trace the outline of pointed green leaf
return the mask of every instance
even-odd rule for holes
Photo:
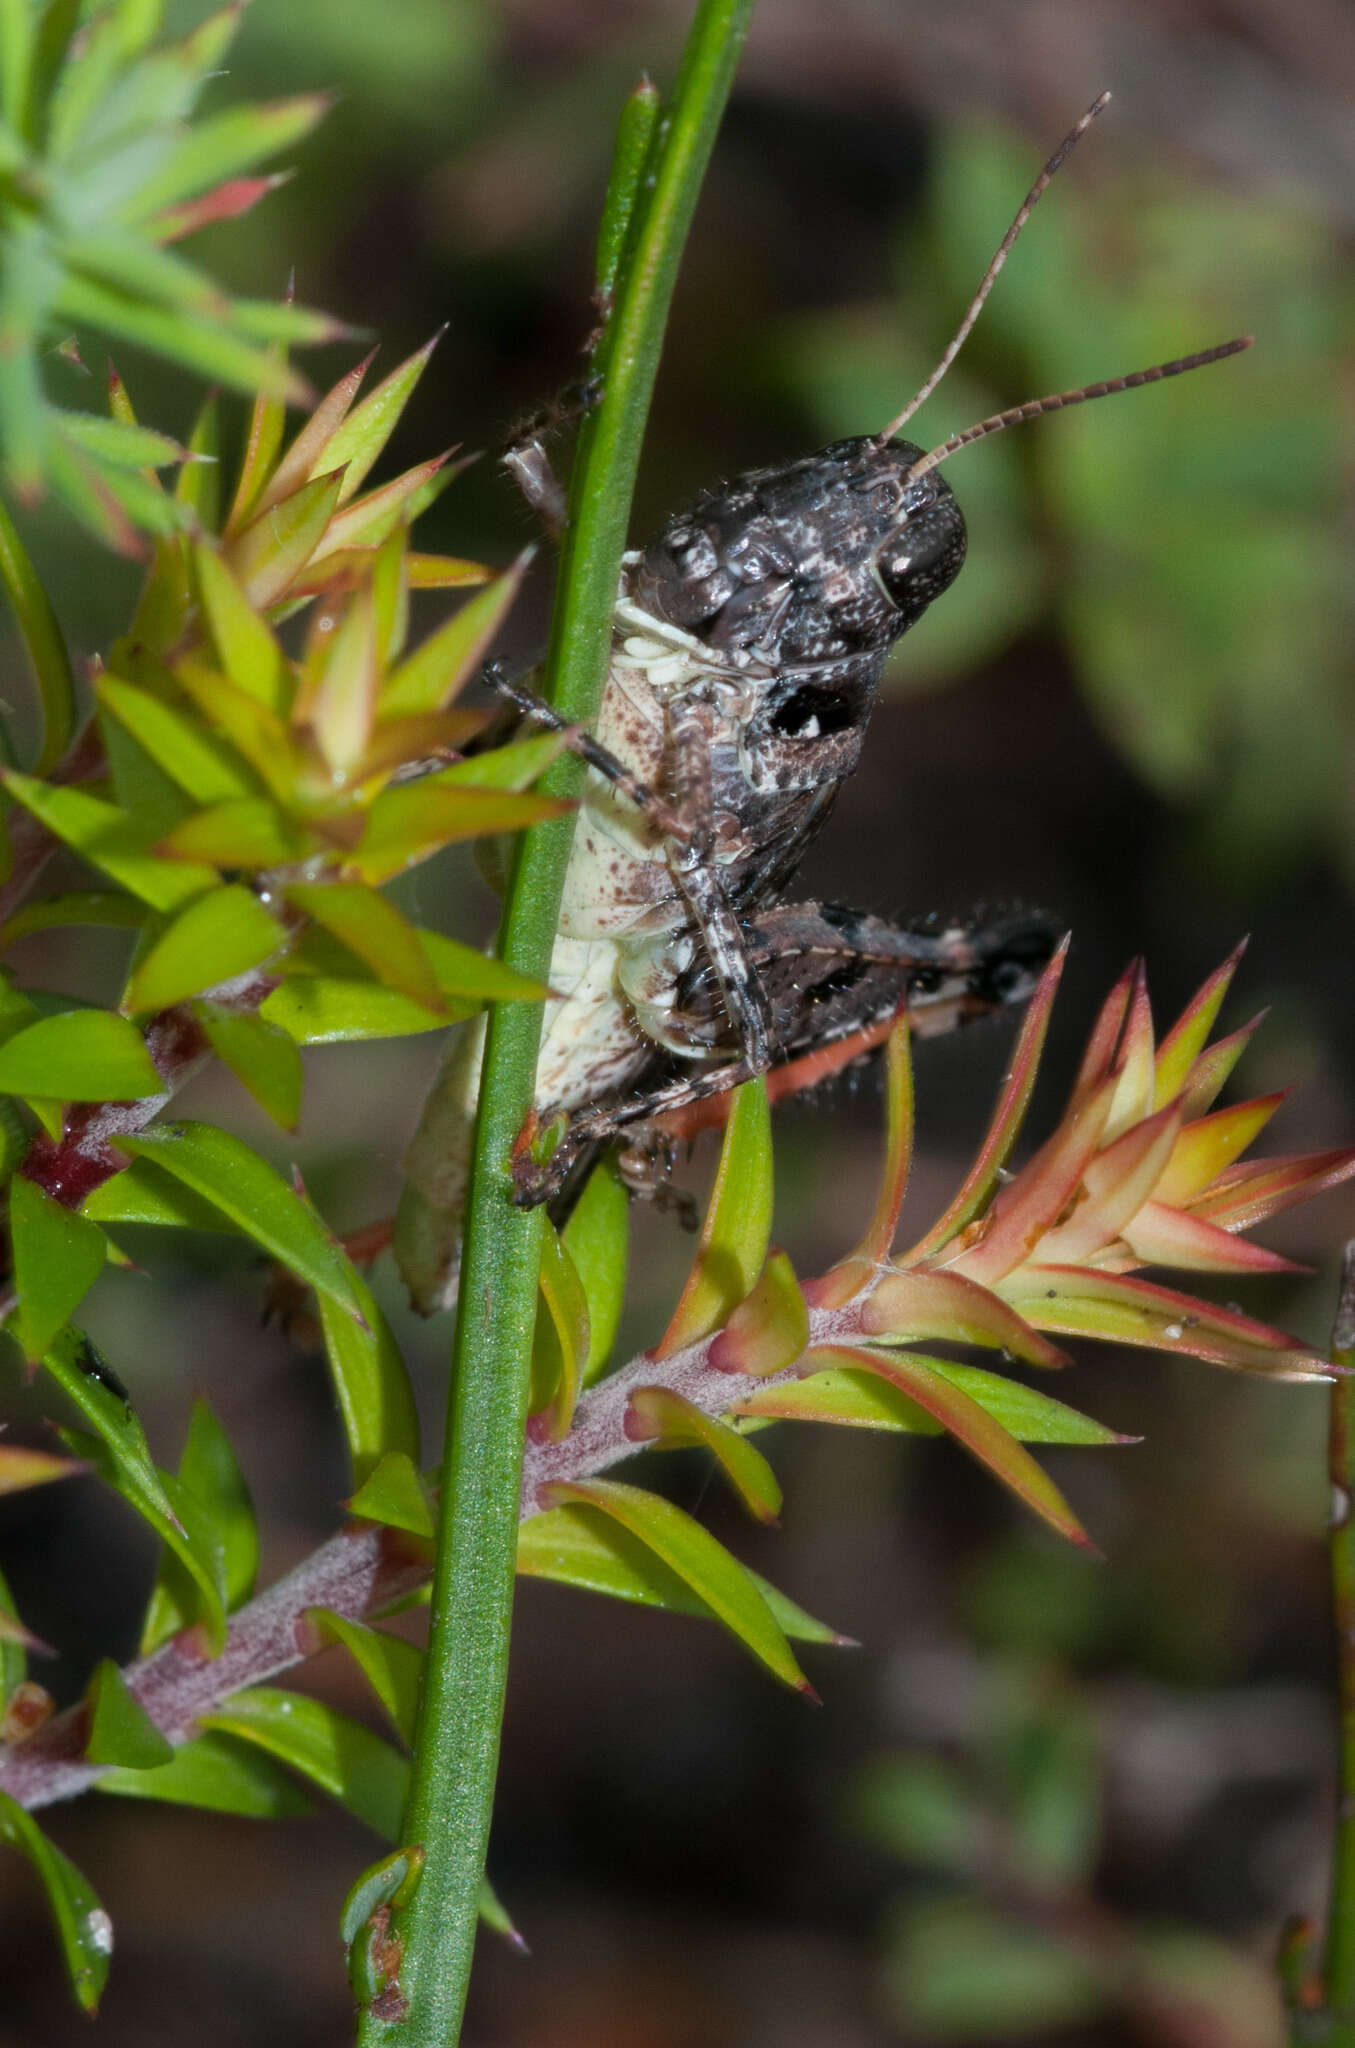
[[[216,1055],[225,1063],[270,1116],[285,1130],[294,1130],[300,1118],[304,1070],[294,1038],[255,1012],[229,1009],[205,1002],[195,1005],[195,1012]]]
[[[281,1689],[257,1687],[237,1693],[220,1710],[198,1716],[198,1724],[255,1744],[295,1770],[388,1840],[397,1840],[408,1787],[409,1765],[390,1743],[323,1702]]]
[[[355,1483],[361,1485],[388,1451],[401,1451],[417,1465],[420,1448],[418,1415],[407,1370],[398,1344],[368,1285],[350,1263],[347,1279],[362,1319],[356,1321],[333,1297],[319,1295],[320,1316],[332,1381],[346,1435]]]
[[[128,223],[143,222],[155,213],[253,167],[256,163],[303,140],[324,116],[331,104],[329,95],[316,92],[263,104],[232,107],[195,125],[171,153],[160,172],[139,181],[133,198],[121,212]]]
[[[174,491],[177,500],[193,515],[196,526],[213,533],[218,525],[221,482],[220,461],[220,407],[214,392],[203,402],[189,436],[188,446],[190,454],[200,459],[185,464],[175,482]]]
[[[933,1254],[959,1234],[980,1213],[1000,1179],[1006,1161],[1019,1135],[1035,1084],[1051,1011],[1067,956],[1069,942],[1065,939],[1051,958],[1026,1009],[1018,1039],[998,1101],[984,1141],[959,1191],[933,1227],[900,1261],[909,1265]]]
[[[544,1316],[538,1309],[532,1364],[532,1400],[538,1419],[535,1426],[544,1428],[550,1440],[560,1442],[569,1431],[580,1390],[583,1364],[589,1349],[588,1306],[582,1283],[549,1218],[544,1225],[539,1283]]]
[[[77,1461],[34,1447],[0,1443],[0,1496],[22,1491],[76,1474],[83,1468]],[[0,1699],[4,1699],[3,1673],[0,1671]]]
[[[286,980],[265,999],[258,1014],[287,1032],[300,1045],[349,1042],[400,1037],[440,1029],[469,1015],[479,1005],[446,1003],[441,1010],[430,1009],[375,981],[300,974]]]
[[[212,868],[158,859],[146,851],[144,837],[136,822],[115,806],[74,787],[49,784],[8,770],[3,776],[4,786],[51,832],[153,908],[168,913],[217,881]]]
[[[224,530],[224,538],[229,539],[239,533],[260,501],[274,468],[282,442],[285,426],[285,405],[278,393],[259,389],[255,397],[235,494]],[[267,353],[281,364],[285,359],[285,352],[276,345]]]
[[[942,1434],[944,1425],[898,1388],[873,1373],[846,1368],[825,1370],[748,1393],[731,1412],[763,1419],[814,1420],[841,1425],[933,1435]],[[1064,1404],[1019,1383],[981,1369],[930,1356],[922,1362],[951,1381],[1021,1441],[1050,1444],[1111,1445],[1132,1441]]]
[[[253,507],[257,515],[289,496],[316,473],[323,473],[345,465],[342,448],[338,462],[326,459],[325,451],[349,412],[376,352],[375,348],[325,392],[280,459]]]
[[[238,1227],[215,1205],[147,1160],[137,1160],[96,1188],[83,1200],[80,1213],[104,1224],[127,1224],[215,1231],[232,1231]]]
[[[766,1260],[770,1235],[773,1193],[770,1124],[765,1085],[760,1079],[737,1089],[725,1134],[716,1181],[693,1267],[669,1326],[653,1355],[660,1360],[718,1329],[755,1286]]]
[[[218,1650],[225,1638],[225,1617],[219,1555],[192,1510],[191,1497],[176,1497],[152,1461],[142,1429],[123,1390],[87,1336],[69,1326],[57,1336],[42,1365],[85,1418],[94,1434],[65,1432],[67,1442],[79,1437],[79,1455],[89,1457],[107,1483],[115,1488],[178,1556],[201,1593],[200,1607],[211,1646]]]
[[[1285,1380],[1329,1379],[1330,1363],[1285,1332],[1180,1292],[1132,1276],[1079,1268],[1031,1266],[1022,1269],[1006,1284],[1022,1315],[1042,1328],[1199,1357],[1216,1364]]]
[[[73,1992],[79,2004],[90,2015],[96,2011],[106,1981],[113,1944],[112,1922],[76,1866],[48,1840],[31,1816],[8,1795],[0,1791],[0,1837],[30,1860],[44,1885],[55,1922]]]
[[[617,1481],[594,1480],[586,1482],[551,1482],[547,1490],[554,1503],[583,1502],[611,1515],[650,1548],[704,1600],[719,1620],[783,1683],[813,1698],[813,1690],[792,1656],[784,1633],[746,1569],[697,1522],[670,1503],[639,1488]]]
[[[664,1446],[685,1444],[703,1447],[713,1454],[751,1513],[763,1523],[774,1523],[780,1514],[782,1491],[767,1460],[749,1440],[669,1388],[639,1387],[630,1397],[627,1413],[626,1434],[643,1442],[652,1439]]]
[[[429,1495],[415,1462],[405,1452],[389,1451],[384,1454],[346,1505],[354,1516],[404,1530],[431,1541],[436,1531]]]
[[[101,1774],[94,1787],[101,1793],[155,1800],[250,1818],[275,1819],[310,1813],[312,1804],[291,1778],[263,1752],[219,1734],[204,1734],[174,1750],[171,1761],[155,1769],[136,1770],[110,1769]]]
[[[346,465],[341,503],[345,503],[354,496],[386,445],[441,335],[435,335],[429,342],[403,361],[353,410],[326,445],[323,456],[326,470]]]
[[[332,473],[319,477],[250,524],[230,542],[227,559],[248,601],[260,609],[281,600],[294,578],[316,550],[331,520],[342,483],[342,473]]]
[[[521,583],[532,552],[528,551],[495,581],[476,593],[389,676],[381,695],[380,714],[383,719],[441,710],[478,668],[498,632]]]
[[[562,1233],[562,1241],[583,1287],[588,1317],[588,1347],[582,1374],[582,1385],[589,1386],[604,1373],[614,1344],[625,1294],[629,1238],[629,1197],[612,1160],[604,1159],[591,1173]]]
[[[516,972],[494,957],[449,939],[438,933],[419,927],[418,937],[443,996],[463,999],[478,1004],[491,1001],[544,1000],[550,992],[547,987]]]
[[[170,860],[258,870],[287,864],[301,857],[307,845],[299,831],[283,816],[269,798],[257,797],[217,804],[188,816],[163,836],[158,850]]]
[[[231,1612],[252,1595],[258,1568],[259,1540],[248,1488],[227,1436],[204,1399],[194,1401],[187,1440],[178,1471],[178,1486],[198,1502],[220,1553],[225,1605]],[[197,1589],[172,1551],[164,1552],[143,1623],[138,1655],[146,1656],[195,1619],[201,1607]]]
[[[436,777],[383,789],[370,806],[363,834],[348,863],[368,883],[379,884],[424,860],[444,846],[491,834],[519,830],[543,820],[565,815],[571,806],[564,800],[537,794],[447,785]]]
[[[54,299],[54,317],[77,328],[90,327],[178,363],[206,379],[249,392],[265,391],[291,403],[304,403],[310,391],[305,379],[263,350],[233,335],[223,326],[186,313],[146,304],[88,276],[66,271]]]
[[[0,1715],[7,1713],[14,1690],[26,1681],[27,1667],[26,1632],[20,1619],[7,1583],[0,1574]]]
[[[649,1547],[612,1517],[591,1506],[577,1504],[544,1511],[525,1520],[519,1530],[517,1569],[520,1574],[548,1579],[585,1590],[706,1620],[721,1619],[691,1586]],[[757,1573],[748,1573],[783,1632],[792,1639],[843,1645],[850,1640],[807,1614]]]
[[[914,1084],[908,1026],[906,1016],[892,1030],[887,1042],[887,1077],[885,1087],[887,1115],[886,1156],[874,1212],[864,1235],[851,1254],[815,1285],[814,1298],[817,1306],[840,1307],[867,1286],[880,1265],[887,1260],[892,1247],[911,1167],[914,1124]]]
[[[360,1284],[350,1262],[310,1208],[261,1157],[232,1134],[204,1123],[182,1122],[162,1125],[136,1136],[118,1136],[113,1143],[134,1157],[147,1159],[208,1200],[274,1258],[347,1316],[361,1321]]]
[[[425,780],[433,786],[454,789],[477,788],[520,792],[530,787],[565,750],[564,734],[548,731],[505,744],[455,762]]]
[[[285,721],[259,700],[192,656],[181,656],[175,666],[175,680],[211,724],[252,767],[268,789],[284,803],[292,799],[296,776],[295,755],[291,733]]]
[[[105,672],[96,683],[99,701],[126,727],[155,762],[186,793],[202,805],[258,797],[258,779],[223,740],[160,696]]]
[[[155,837],[180,821],[191,808],[191,800],[177,782],[157,762],[138,734],[114,716],[109,706],[99,704],[98,725],[108,763],[114,799],[128,818],[134,821],[139,844],[147,848]]]
[[[5,507],[0,504],[0,573],[34,673],[43,720],[42,742],[35,772],[40,776],[48,775],[64,754],[74,733],[76,709],[74,679],[70,659],[55,612]]]
[[[142,1036],[127,1019],[102,1010],[75,1010],[41,1019],[0,1046],[0,1092],[25,1096],[43,1096],[63,1101],[136,1100],[160,1094],[165,1086],[152,1063]]]
[[[441,992],[418,932],[388,899],[361,882],[294,884],[285,891],[288,899],[335,937],[370,968],[382,982],[430,1010],[443,1008]]]
[[[99,1225],[64,1207],[19,1173],[10,1184],[10,1226],[17,1300],[16,1329],[26,1361],[33,1364],[43,1356],[59,1329],[69,1321],[107,1261],[107,1241]]]
[[[189,904],[142,956],[128,982],[122,1005],[128,1012],[143,1013],[164,1010],[192,995],[220,985],[269,959],[286,941],[287,933],[247,887],[235,883],[210,892]]]
[[[445,454],[422,462],[336,512],[326,534],[323,548],[316,551],[313,567],[316,573],[325,573],[330,560],[340,558],[353,549],[376,550],[394,534],[404,531],[457,471],[447,468],[449,457]]]
[[[908,1344],[939,1339],[950,1342],[1003,1349],[1030,1364],[1053,1369],[1070,1364],[1068,1356],[1037,1333],[1010,1302],[988,1288],[953,1270],[922,1271],[889,1268],[859,1308],[860,1329],[875,1342]]]
[[[1205,981],[1189,1002],[1182,1014],[1163,1039],[1155,1057],[1154,1108],[1161,1108],[1173,1101],[1185,1086],[1196,1060],[1202,1053],[1245,949],[1245,939]]]
[[[304,716],[320,753],[337,787],[349,782],[362,758],[372,731],[380,669],[371,589],[359,586],[344,607],[335,606],[324,615],[329,624],[326,646],[312,665],[306,691]],[[303,718],[300,704],[295,716]]]
[[[144,923],[147,913],[145,906],[119,893],[89,890],[68,892],[23,907],[0,927],[0,947],[6,947],[35,932],[64,927],[86,925],[99,927],[135,929]]]
[[[413,1744],[424,1653],[413,1643],[320,1607],[307,1608],[301,1621],[323,1643],[331,1640],[349,1650],[399,1734],[409,1746]]]
[[[84,1756],[92,1763],[115,1764],[134,1771],[168,1764],[172,1755],[171,1745],[130,1690],[121,1670],[113,1660],[105,1658],[97,1665],[86,1695],[90,1718]]]
[[[808,1355],[811,1363],[877,1372],[939,1420],[946,1430],[1014,1493],[1061,1534],[1084,1549],[1096,1550],[1058,1489],[1022,1445],[949,1375],[936,1372],[929,1361],[909,1352],[873,1353],[862,1347],[830,1345],[816,1348]]]
[[[184,460],[188,450],[169,436],[144,427],[102,417],[63,409],[59,415],[57,429],[82,450],[100,461],[134,469],[166,466]]]

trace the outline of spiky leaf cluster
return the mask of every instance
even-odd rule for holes
[[[136,528],[172,522],[177,501],[155,494],[147,476],[186,454],[172,438],[82,406],[74,396],[53,403],[44,358],[58,345],[79,364],[75,336],[128,343],[229,387],[300,401],[307,384],[269,345],[334,339],[345,330],[322,313],[232,294],[173,246],[210,222],[243,213],[277,181],[256,168],[301,140],[327,110],[323,94],[198,114],[198,102],[225,59],[243,14],[243,0],[232,0],[181,41],[162,40],[163,0],[114,0],[90,13],[64,0],[4,0],[0,7],[0,462],[11,488],[28,500],[50,485],[92,531],[124,550],[134,547]]]

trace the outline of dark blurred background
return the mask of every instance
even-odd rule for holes
[[[805,867],[804,891],[902,915],[1017,902],[1056,909],[1076,935],[1035,1118],[1054,1114],[1097,999],[1131,954],[1146,953],[1161,1027],[1244,931],[1253,938],[1224,1027],[1272,1005],[1240,1078],[1247,1094],[1294,1082],[1267,1149],[1289,1152],[1355,1138],[1352,699],[1347,675],[1355,21],[1340,0],[763,0],[688,249],[640,480],[635,537],[703,484],[883,423],[936,359],[1037,165],[1101,87],[1116,95],[1021,241],[961,362],[912,431],[931,442],[1003,405],[1255,331],[1256,350],[1216,369],[1026,428],[961,455],[947,471],[971,524],[962,580],[899,650],[862,769]],[[788,1490],[782,1531],[749,1535],[695,1458],[667,1461],[673,1495],[861,1650],[809,1656],[823,1711],[781,1695],[716,1631],[530,1583],[521,1595],[492,1873],[534,1952],[527,1962],[485,1939],[467,2036],[476,2048],[869,2048],[963,2040],[1277,2048],[1268,1961],[1284,1916],[1321,1907],[1332,1737],[1323,1567],[1325,1396],[1099,1349],[1058,1392],[1144,1444],[1046,1457],[1109,1561],[1064,1554],[949,1444],[805,1429],[766,1439]],[[251,219],[213,232],[212,259],[234,284],[274,293],[294,264],[301,295],[373,330],[387,365],[448,324],[392,455],[397,467],[453,442],[485,450],[580,373],[595,221],[617,107],[642,68],[671,80],[688,8],[673,1],[253,0],[223,96],[333,85],[340,100],[290,183]],[[339,1816],[272,1826],[87,1801],[55,1825],[114,1913],[119,1945],[100,2029],[106,2043],[306,2048],[348,2037],[336,1909],[374,1844]],[[258,1325],[259,1275],[204,1239],[195,1262],[138,1245],[150,1276],[103,1280],[90,1320],[172,1464],[194,1391],[206,1392],[242,1450],[276,1573],[330,1530],[345,1477],[320,1365]],[[100,1653],[131,1654],[152,1558],[126,1513],[90,1484],[14,1501],[0,1514],[0,1554],[25,1617],[63,1653],[51,1682],[68,1696]],[[279,1162],[295,1157],[338,1228],[388,1212],[436,1042],[313,1054],[301,1141],[284,1141],[218,1079],[187,1107],[230,1120]],[[878,1083],[779,1116],[780,1236],[803,1271],[833,1256],[867,1212],[878,1153]],[[1011,1040],[996,1026],[922,1049],[913,1220],[934,1215],[978,1137]],[[2,2048],[84,2041],[25,1867],[0,1862]],[[1313,1279],[1228,1286],[1254,1312],[1323,1342],[1352,1195],[1279,1219],[1266,1241],[1315,1267]],[[62,525],[37,519],[33,538],[82,654],[119,631],[133,581]],[[528,516],[486,459],[429,514],[424,543],[502,563],[531,536]],[[691,1250],[668,1219],[639,1216],[632,1343],[651,1342]],[[465,866],[423,873],[413,904],[480,937],[494,913]],[[27,954],[33,977],[71,988],[112,970],[102,934]],[[182,429],[199,394],[130,358],[122,364],[143,418]],[[434,1424],[449,1332],[401,1321]],[[550,568],[543,559],[511,628],[509,653],[527,659],[544,636]],[[312,1681],[360,1712],[359,1686],[331,1655]]]

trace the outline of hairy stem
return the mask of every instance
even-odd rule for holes
[[[242,1688],[267,1682],[314,1654],[314,1635],[303,1626],[307,1609],[322,1605],[350,1619],[368,1619],[415,1589],[430,1575],[426,1547],[399,1531],[364,1522],[348,1524],[288,1574],[231,1615],[225,1650],[215,1660],[203,1656],[197,1631],[192,1629],[123,1671],[129,1688],[164,1735],[176,1745],[194,1737],[196,1716],[214,1710]],[[764,1389],[798,1377],[798,1366],[750,1382],[710,1364],[713,1336],[658,1361],[642,1352],[584,1395],[567,1438],[529,1444],[513,1524],[542,1510],[542,1489],[551,1481],[584,1480],[607,1470],[645,1448],[626,1429],[631,1397],[640,1386],[670,1389],[712,1416],[725,1415],[752,1385]],[[85,1761],[86,1710],[80,1702],[19,1743],[0,1746],[0,1788],[30,1810],[76,1795],[95,1783],[102,1767]],[[856,1344],[867,1338],[862,1314],[870,1289],[842,1308],[809,1310],[809,1345]]]
[[[404,1839],[425,1849],[424,1872],[411,1902],[395,1914],[391,1933],[404,1947],[397,1995],[365,2011],[358,2040],[437,2048],[457,2041],[467,1990],[496,1773],[512,1604],[520,1481],[542,1225],[539,1214],[513,1210],[508,1159],[533,1100],[541,1013],[516,1004],[492,1012],[487,1036],[457,1313],[429,1644]],[[604,387],[601,404],[580,436],[546,680],[547,700],[571,721],[593,721],[610,650],[612,609],[642,436],[681,250],[751,12],[751,0],[699,0],[668,117],[658,128],[643,181],[622,149],[616,171],[628,220],[613,308],[594,363]],[[522,973],[546,978],[572,832],[565,821],[526,834],[504,914],[501,956]],[[578,786],[573,765],[560,771],[560,787]]]

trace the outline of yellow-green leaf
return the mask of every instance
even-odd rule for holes
[[[582,1377],[583,1386],[591,1385],[604,1372],[614,1344],[624,1298],[628,1260],[629,1228],[629,1198],[611,1159],[604,1159],[593,1169],[562,1232],[562,1241],[582,1284],[587,1307],[588,1347]]]
[[[441,991],[418,932],[389,900],[361,882],[293,884],[286,892],[289,900],[329,932],[372,970],[382,982],[431,1010],[444,1009]]]
[[[221,1557],[223,1593],[228,1612],[239,1606],[253,1593],[259,1558],[258,1534],[248,1488],[228,1437],[202,1397],[194,1402],[185,1448],[178,1469],[178,1486],[198,1502]],[[172,1550],[165,1550],[143,1623],[138,1653],[144,1657],[190,1623],[199,1611],[198,1591]]]
[[[653,1386],[638,1388],[628,1401],[627,1434],[668,1446],[691,1445],[710,1450],[754,1517],[767,1524],[778,1520],[783,1494],[773,1471],[762,1453],[746,1438],[671,1389]]]
[[[397,1839],[408,1786],[409,1765],[390,1743],[318,1699],[279,1689],[256,1687],[234,1694],[222,1709],[198,1716],[198,1724],[255,1744],[295,1770],[388,1840]]]
[[[227,1736],[213,1733],[200,1736],[174,1749],[171,1760],[158,1768],[139,1770],[108,1769],[101,1774],[93,1788],[102,1793],[159,1801],[260,1819],[275,1819],[311,1813],[312,1804],[293,1779],[262,1751],[253,1750]]]
[[[4,786],[56,836],[156,910],[170,912],[218,880],[211,867],[162,859],[147,851],[141,827],[121,809],[78,788],[48,783],[8,770],[3,775]]]
[[[239,883],[213,890],[188,905],[142,956],[128,981],[122,1008],[133,1013],[156,1012],[226,982],[269,959],[286,942],[287,932],[265,909],[253,892]]]
[[[285,1130],[294,1130],[299,1120],[303,1085],[303,1068],[296,1042],[289,1034],[254,1011],[228,1009],[204,1001],[193,1007],[215,1054],[227,1065],[263,1109]]]
[[[307,1204],[258,1154],[229,1132],[204,1123],[182,1122],[160,1125],[138,1135],[119,1136],[112,1142],[134,1157],[147,1159],[204,1197],[264,1249],[348,1317],[361,1322],[360,1284],[350,1262]]]
[[[533,551],[529,549],[502,575],[471,598],[388,677],[380,698],[380,714],[383,719],[440,710],[475,672],[496,635],[518,589]]]
[[[584,1482],[551,1482],[547,1489],[554,1503],[582,1502],[608,1513],[655,1553],[694,1590],[729,1631],[738,1637],[777,1678],[792,1688],[814,1698],[813,1689],[797,1665],[784,1633],[763,1596],[743,1566],[699,1524],[677,1507],[653,1494],[619,1481],[595,1480]]]
[[[517,1569],[521,1575],[543,1578],[584,1590],[706,1620],[720,1619],[698,1592],[647,1545],[602,1510],[582,1503],[546,1510],[523,1521],[518,1532]],[[843,1645],[851,1640],[811,1616],[754,1571],[747,1574],[785,1634],[792,1639]]]
[[[0,1046],[0,1092],[30,1097],[40,1096],[62,1101],[136,1100],[163,1093],[164,1085],[151,1060],[142,1036],[128,1019],[104,1010],[73,1010],[38,1020]]]
[[[422,1538],[432,1540],[435,1530],[431,1501],[416,1463],[408,1454],[400,1451],[387,1451],[346,1504],[354,1516],[405,1530]]]
[[[17,1302],[16,1325],[25,1358],[31,1364],[41,1359],[59,1330],[71,1319],[90,1286],[102,1271],[107,1259],[107,1241],[100,1226],[60,1204],[19,1173],[10,1186],[10,1228]]]
[[[90,2015],[96,2011],[106,1981],[113,1944],[112,1922],[77,1867],[49,1841],[32,1817],[7,1794],[0,1791],[0,1838],[25,1855],[37,1871],[48,1897],[72,1988],[81,2007]]]
[[[322,1642],[334,1642],[344,1647],[355,1660],[402,1739],[412,1747],[424,1653],[413,1643],[318,1606],[305,1610],[302,1623]]]
[[[221,667],[234,686],[263,703],[274,715],[285,716],[290,704],[291,682],[282,650],[266,622],[245,594],[226,560],[214,546],[201,542],[194,551],[194,563],[203,606]]]
[[[84,1756],[92,1763],[116,1765],[137,1770],[162,1766],[171,1760],[172,1746],[131,1691],[115,1661],[105,1658],[98,1663],[86,1693],[90,1721]]]
[[[737,1090],[724,1136],[717,1177],[692,1270],[669,1325],[654,1355],[661,1359],[706,1336],[722,1325],[755,1285],[766,1261],[771,1227],[773,1192],[770,1123],[765,1084],[760,1078]]]

